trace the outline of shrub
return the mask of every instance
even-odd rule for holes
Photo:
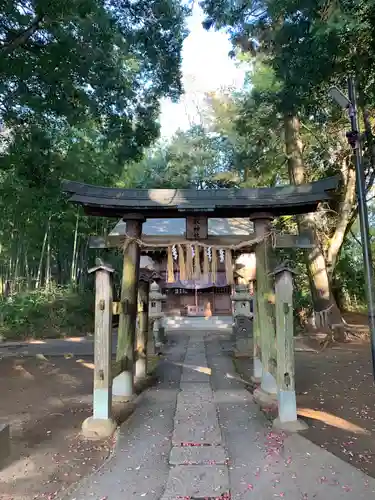
[[[16,294],[6,299],[0,298],[0,332],[4,339],[47,338],[54,338],[77,334],[81,334],[93,331],[94,313],[94,296],[92,291],[82,291],[78,292],[66,287],[58,287],[48,290],[41,290]]]

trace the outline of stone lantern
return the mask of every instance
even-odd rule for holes
[[[162,311],[162,302],[166,300],[166,296],[161,293],[159,285],[155,282],[153,282],[150,287],[149,306],[149,317],[152,323],[152,327],[154,342],[156,347],[160,348],[163,343],[165,343],[165,331],[163,323],[164,314]]]
[[[248,290],[248,285],[241,284],[236,286],[235,291],[231,298],[233,302],[233,334],[236,350],[240,353],[247,352],[250,348],[250,344],[253,334],[253,314],[251,310],[252,298]]]

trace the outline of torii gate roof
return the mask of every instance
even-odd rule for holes
[[[185,190],[167,189],[131,189],[109,188],[68,181],[63,181],[63,191],[71,195],[70,201],[83,206],[86,213],[90,215],[124,218],[130,214],[138,214],[148,218],[177,218],[200,215],[217,217],[234,218],[248,217],[259,212],[268,212],[275,216],[306,213],[315,211],[320,202],[329,201],[338,186],[339,177],[331,177],[318,181],[301,185],[288,185],[270,188],[201,190],[189,189]]]

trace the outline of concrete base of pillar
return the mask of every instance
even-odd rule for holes
[[[264,392],[271,394],[277,395],[277,386],[276,381],[272,374],[263,370],[262,374],[261,387]]]
[[[112,395],[114,400],[120,401],[121,399],[127,401],[133,396],[134,392],[133,376],[132,372],[124,371],[117,376],[113,379],[112,388]]]
[[[135,366],[135,379],[137,379],[142,378],[147,376],[147,359],[143,357],[141,357],[136,361]]]
[[[115,421],[111,419],[94,419],[93,417],[89,417],[83,422],[81,431],[83,436],[87,439],[94,440],[101,440],[106,439],[112,436],[116,429],[117,425]]]
[[[263,368],[262,363],[260,359],[256,357],[254,357],[253,364],[253,376],[254,380],[259,380],[259,384],[260,383],[262,378]]]
[[[278,393],[278,415],[281,422],[293,422],[297,420],[297,412],[296,395],[294,390],[280,390]]]
[[[295,433],[307,430],[309,428],[308,427],[307,423],[302,420],[298,419],[294,421],[286,422],[281,422],[279,417],[273,421],[273,428],[277,430],[281,430],[290,433]]]
[[[254,390],[253,394],[254,400],[262,407],[277,406],[277,398],[275,394],[271,394],[265,391],[260,387]]]

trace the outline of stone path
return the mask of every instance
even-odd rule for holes
[[[171,336],[176,342],[168,351],[168,363],[162,363],[159,386],[145,392],[142,401],[131,418],[122,428],[116,455],[96,474],[84,481],[78,489],[67,498],[71,500],[130,500],[134,499],[159,500],[226,500],[230,499],[257,500],[326,500],[351,499],[371,500],[375,494],[375,481],[334,456],[314,445],[299,435],[287,436],[270,430],[268,424],[249,394],[238,381],[224,377],[226,373],[234,373],[233,365],[228,353],[231,346],[227,333],[187,334],[176,333]],[[191,369],[195,366],[212,370],[212,376]]]
[[[189,366],[196,366],[200,368],[208,368],[203,338],[190,337],[182,372],[180,387],[181,391],[177,397],[177,403],[169,462],[173,466],[170,471],[163,500],[170,500],[178,498],[229,498],[229,479],[226,455],[213,393],[210,382],[210,376],[205,373],[193,370]]]

